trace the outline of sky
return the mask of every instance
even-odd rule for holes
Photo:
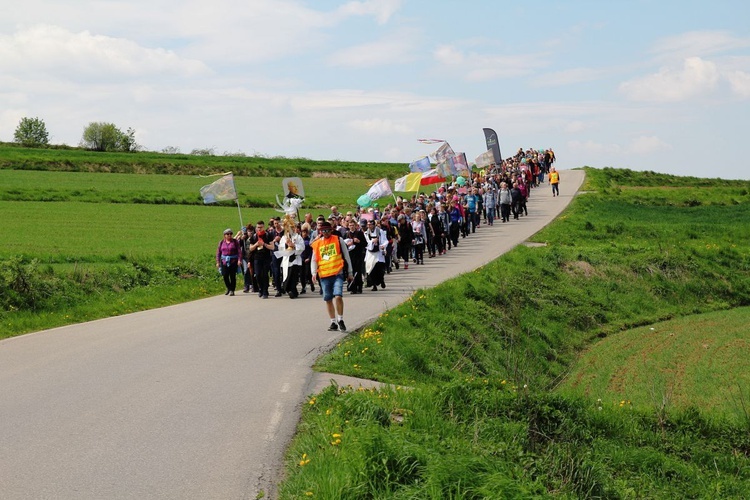
[[[84,128],[91,122],[112,122],[122,130],[135,129],[137,144],[150,151],[212,149],[217,153],[370,162],[402,162],[406,164],[433,151],[437,146],[418,143],[418,138],[442,139],[471,159],[486,151],[483,127],[496,130],[503,158],[522,148],[554,148],[559,168],[610,167],[729,179],[750,179],[745,154],[750,128],[750,3],[745,0],[516,1],[364,0],[357,1],[227,0],[25,0],[0,0],[0,139],[8,143],[23,116],[43,119],[53,144],[79,145]]]

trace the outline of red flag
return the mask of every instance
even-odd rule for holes
[[[420,185],[429,185],[444,182],[446,179],[440,176],[439,172],[435,169],[432,169],[423,173],[421,178]]]

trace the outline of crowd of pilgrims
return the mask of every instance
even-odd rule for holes
[[[225,231],[225,239],[219,245],[216,258],[229,295],[234,295],[237,273],[244,276],[244,293],[255,293],[262,298],[268,298],[272,286],[276,298],[287,294],[291,299],[316,289],[311,278],[312,242],[318,238],[321,225],[325,221],[331,222],[335,233],[344,240],[353,269],[353,280],[346,286],[350,294],[361,294],[365,290],[375,291],[386,287],[386,275],[401,269],[407,270],[410,265],[424,265],[426,260],[444,255],[484,224],[492,227],[497,220],[507,223],[528,214],[527,202],[532,189],[543,183],[556,159],[551,149],[540,151],[518,149],[518,153],[500,164],[472,174],[464,186],[443,183],[433,193],[416,195],[408,199],[398,198],[381,209],[374,207],[341,213],[336,206],[332,206],[329,214],[314,217],[308,212],[301,221],[278,217],[248,225],[234,236],[231,230]],[[287,255],[277,257],[275,250],[287,250]]]

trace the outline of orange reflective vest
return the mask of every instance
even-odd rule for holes
[[[327,238],[319,238],[311,244],[318,267],[318,276],[322,278],[326,277],[335,276],[343,270],[345,263],[342,254],[339,237],[334,235]]]

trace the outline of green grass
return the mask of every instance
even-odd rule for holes
[[[0,201],[82,202],[120,204],[124,203],[161,205],[168,204],[181,204],[204,205],[198,189],[218,178],[181,175],[131,174],[46,171],[35,171],[0,169]],[[334,204],[351,207],[355,206],[357,197],[366,192],[376,179],[358,178],[319,178],[303,178],[306,199],[304,207],[311,209],[326,209]],[[279,208],[275,197],[283,198],[282,177],[234,177],[240,206],[258,208]]]
[[[628,173],[621,185],[612,186],[612,173],[588,169],[586,187],[591,193],[579,196],[557,221],[534,237],[547,247],[520,247],[476,271],[429,290],[417,291],[407,302],[382,315],[376,322],[348,337],[316,364],[318,369],[384,381],[411,389],[369,392],[330,388],[306,405],[299,433],[288,453],[287,479],[281,487],[281,498],[304,498],[307,492],[322,498],[489,498],[545,496],[629,498],[743,498],[750,495],[750,422],[740,397],[720,408],[695,404],[701,394],[717,392],[731,380],[745,381],[747,366],[740,361],[725,364],[721,377],[696,366],[697,377],[682,377],[681,394],[668,405],[654,404],[647,387],[665,379],[658,367],[678,365],[685,350],[666,348],[653,370],[623,382],[636,395],[623,402],[623,392],[606,387],[608,366],[618,366],[615,354],[610,365],[577,365],[579,354],[589,346],[602,357],[612,352],[611,344],[596,345],[651,331],[649,325],[680,317],[697,322],[714,317],[718,328],[736,326],[723,334],[704,326],[704,335],[718,348],[744,342],[741,316],[750,302],[750,262],[748,242],[748,202],[733,200],[726,190],[742,189],[743,182],[702,181],[689,191],[653,188],[652,174],[643,174],[644,186],[653,189],[653,202],[643,200],[638,174]],[[555,389],[581,372],[606,388],[572,395]],[[685,195],[712,201],[699,204],[685,203]],[[340,434],[341,443],[332,444],[332,433]],[[732,403],[740,419],[730,417]],[[676,177],[671,184],[688,184]]]
[[[224,156],[203,156],[184,154],[166,154],[153,152],[119,153],[89,151],[76,148],[26,148],[0,142],[0,169],[147,174],[202,175],[233,171],[237,176],[282,177],[292,176],[307,177],[323,176],[379,178],[385,176],[400,176],[408,170],[408,165],[393,163],[330,161],[318,161],[302,158],[267,157],[234,155]]]
[[[566,395],[602,399],[602,405],[618,405],[624,401],[636,408],[647,409],[665,406],[687,407],[692,406],[711,410],[713,415],[745,418],[743,404],[750,405],[747,391],[750,386],[750,340],[746,338],[747,327],[750,323],[750,307],[726,311],[683,317],[618,333],[592,345],[575,364],[559,392]]]

